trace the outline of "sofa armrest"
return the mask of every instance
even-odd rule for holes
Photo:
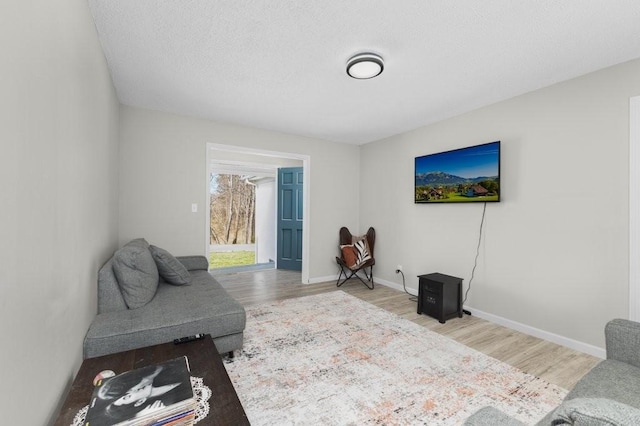
[[[186,269],[190,271],[195,270],[208,270],[209,266],[209,262],[205,256],[195,255],[191,256],[179,256],[175,258],[182,263],[186,268]]]
[[[640,323],[623,319],[613,319],[605,327],[605,334],[607,358],[626,363],[640,368]]]

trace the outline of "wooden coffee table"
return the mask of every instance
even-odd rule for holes
[[[173,359],[184,355],[188,357],[192,375],[203,378],[203,382],[211,389],[212,395],[209,400],[210,411],[207,417],[198,423],[198,425],[250,425],[248,419],[225,369],[220,356],[211,338],[208,334],[205,339],[177,345],[170,343],[147,347],[84,360],[70,390],[66,400],[55,423],[56,426],[69,426],[77,412],[88,404],[93,390],[93,378],[102,370],[113,370],[117,374],[137,368]]]

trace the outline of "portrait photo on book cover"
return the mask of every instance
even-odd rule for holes
[[[105,380],[95,389],[86,418],[87,424],[94,426],[114,424],[128,420],[146,416],[170,406],[194,398],[186,359],[179,358],[162,364],[144,367],[121,374]]]

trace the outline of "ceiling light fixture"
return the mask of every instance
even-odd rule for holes
[[[351,77],[357,79],[369,79],[377,76],[381,74],[384,68],[384,63],[382,57],[373,53],[360,53],[349,59],[347,63],[347,74]]]

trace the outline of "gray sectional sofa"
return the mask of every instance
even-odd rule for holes
[[[622,319],[615,319],[606,324],[605,331],[607,357],[582,378],[567,395],[562,403],[536,424],[540,426],[561,425],[618,425],[623,426],[640,425],[640,323]],[[521,422],[492,407],[485,407],[474,414],[464,423],[468,426],[523,426]]]
[[[243,306],[230,296],[226,291],[208,272],[208,262],[205,256],[174,257],[163,249],[150,245],[143,239],[136,239],[128,243],[115,253],[100,270],[98,276],[98,313],[89,328],[84,341],[83,356],[88,358],[172,341],[176,339],[202,333],[211,335],[220,354],[231,353],[242,348],[246,316]]]

